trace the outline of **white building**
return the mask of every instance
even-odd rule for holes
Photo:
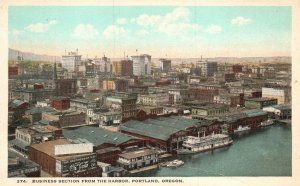
[[[146,75],[152,74],[151,73],[151,56],[146,54],[141,54],[143,55],[135,56],[131,56],[133,63],[133,75],[137,76]]]
[[[62,67],[68,70],[68,72],[71,72],[78,71],[78,69],[80,65],[81,59],[81,55],[78,55],[78,50],[75,52],[69,52],[68,55],[63,55],[61,61]]]
[[[93,63],[98,67],[97,71],[102,72],[108,73],[111,72],[111,64],[110,59],[105,56],[101,57],[103,58],[94,58],[92,62]]]
[[[289,100],[287,90],[286,90],[282,88],[272,88],[262,87],[262,97],[265,98],[276,98],[278,100],[278,104],[282,104],[289,103]]]
[[[171,60],[161,58],[160,60],[159,58],[159,65],[161,70],[165,72],[167,72],[171,70]]]
[[[196,61],[196,68],[199,68],[201,71],[201,76],[209,77],[213,76],[216,71],[217,73],[217,62],[202,61],[198,61],[197,63]]]
[[[143,94],[139,94],[137,100],[137,104],[152,106],[158,106],[166,104],[170,103],[169,102],[169,94],[165,92],[161,92],[163,93],[157,93]]]

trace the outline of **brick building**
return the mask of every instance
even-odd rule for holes
[[[70,97],[76,94],[77,92],[77,80],[75,79],[55,79],[55,96],[59,96]]]
[[[48,173],[53,176],[58,177],[99,177],[101,174],[101,169],[97,166],[96,153],[93,152],[92,144],[72,144],[65,139],[59,139],[54,141],[44,142],[46,143],[33,144],[29,146],[29,154],[28,159],[37,163],[40,165],[42,170]]]
[[[51,101],[51,107],[52,107],[58,110],[66,110],[70,108],[70,99],[66,97],[55,97],[57,98],[53,98]]]
[[[70,130],[64,129],[62,134],[68,139],[74,143],[88,142],[93,144],[93,148],[97,155],[97,161],[111,164],[116,166],[117,159],[119,154],[127,148],[132,147],[142,147],[144,144],[143,140],[128,136],[119,132],[113,132],[96,127],[84,126],[74,130]]]
[[[131,60],[121,60],[121,76],[133,76],[133,61]]]

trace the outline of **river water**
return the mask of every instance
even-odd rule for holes
[[[216,150],[192,155],[182,155],[177,157],[185,162],[185,165],[175,168],[169,168],[163,167],[157,170],[145,173],[137,176],[162,177],[185,177],[194,176],[192,177],[203,176],[291,176],[292,165],[291,161],[292,143],[291,126],[276,125],[266,128],[257,130],[239,137],[233,137],[234,142],[231,146]]]

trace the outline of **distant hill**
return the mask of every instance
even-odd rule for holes
[[[225,57],[207,58],[203,58],[203,60],[216,61],[216,62],[227,63],[234,63],[251,64],[255,64],[262,63],[260,64],[269,63],[287,63],[287,64],[291,63],[291,57],[287,56],[280,56],[276,57],[240,57],[242,58],[234,57]],[[13,49],[9,49],[9,60],[16,60],[18,55],[18,51],[20,56],[23,56],[24,60],[39,61],[55,62],[55,61],[59,62],[62,58],[59,56],[52,56],[37,54],[32,53],[28,52],[24,52]],[[172,60],[172,64],[190,63],[194,63],[201,60],[201,58],[167,58]],[[152,58],[152,62],[157,63],[158,63],[159,58]],[[112,58],[111,61],[117,60],[121,60],[123,58]]]
[[[11,60],[16,60],[18,56],[18,52],[21,57],[23,56],[24,60],[36,61],[40,61],[51,62],[60,61],[61,57],[56,56],[52,56],[37,54],[32,53],[28,52],[24,52],[9,48],[9,52],[8,59]]]

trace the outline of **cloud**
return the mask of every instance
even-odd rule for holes
[[[126,24],[127,23],[127,19],[125,18],[119,18],[119,20],[118,18],[116,22],[119,24]]]
[[[140,30],[138,30],[137,33],[137,35],[144,36],[149,34],[149,31],[144,29]]]
[[[103,32],[103,35],[107,38],[119,37],[120,36],[125,36],[127,32],[123,27],[119,27],[114,25],[112,25],[108,26]]]
[[[49,21],[47,22],[49,23],[37,23],[31,24],[26,27],[25,28],[26,31],[38,33],[42,33],[48,31],[51,25],[55,25],[59,22],[55,20],[51,20]]]
[[[222,27],[218,25],[212,25],[214,24],[210,25],[206,28],[205,32],[206,31],[208,33],[212,34],[216,34],[221,32],[222,31]]]
[[[73,36],[81,39],[92,39],[98,36],[99,34],[95,27],[93,25],[89,24],[80,24],[76,26],[73,32]]]
[[[134,21],[139,25],[145,27],[151,27],[157,25],[162,19],[162,17],[161,16],[151,15],[150,15],[145,14],[141,15],[135,19],[132,19],[132,21]]]
[[[181,7],[177,7],[179,8],[176,8],[172,11],[164,15],[153,15],[143,14],[137,17],[130,20],[132,22],[134,22],[140,26],[141,26],[148,29],[148,31],[154,32],[158,32],[163,33],[167,35],[177,36],[186,34],[193,31],[199,31],[201,28],[201,26],[190,22],[190,13],[189,9]]]
[[[24,31],[19,30],[15,29],[14,29],[8,33],[16,36],[20,36],[19,35],[23,34]]]
[[[250,18],[247,18],[240,16],[237,17],[231,20],[231,24],[234,25],[241,26],[250,24],[252,21]]]

